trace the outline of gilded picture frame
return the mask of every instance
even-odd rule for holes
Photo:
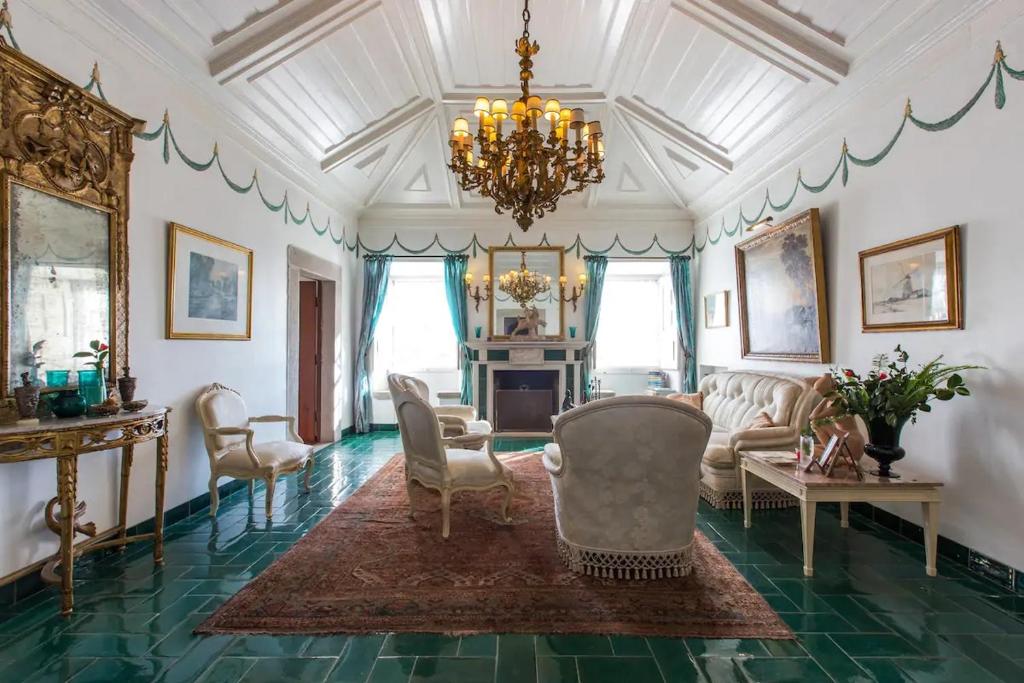
[[[249,341],[252,336],[253,250],[207,233],[171,221],[168,231],[168,250],[166,316],[166,338],[172,339]],[[178,262],[187,254],[188,262]],[[245,315],[240,322],[237,317]]]
[[[818,208],[812,208],[772,227],[766,228],[735,246],[737,289],[742,358],[815,363],[830,363],[830,343],[822,240]]]
[[[963,329],[962,290],[962,277],[960,257],[960,226],[954,225],[949,227],[864,250],[858,253],[862,323],[862,331],[867,333]]]
[[[77,205],[109,214],[109,251],[110,333],[105,342],[109,345],[108,382],[128,361],[129,316],[128,303],[129,285],[127,227],[129,211],[129,179],[134,133],[143,130],[146,123],[121,111],[53,71],[0,41],[0,73],[4,77],[5,107],[0,119],[0,217],[2,240],[0,259],[0,325],[4,331],[0,340],[0,398],[11,397],[10,296],[11,187],[16,184]]]
[[[499,332],[495,325],[496,303],[504,309],[517,307],[517,303],[496,301],[499,295],[499,273],[495,267],[495,255],[514,254],[518,266],[518,257],[525,251],[528,267],[530,253],[552,254],[557,256],[557,273],[549,273],[552,277],[551,289],[552,303],[557,300],[558,322],[558,333],[540,335],[538,339],[553,340],[564,340],[565,320],[565,303],[560,296],[559,285],[559,278],[565,274],[565,248],[561,246],[538,246],[526,247],[504,246],[493,246],[488,249],[489,272],[492,280],[493,293],[489,300],[488,319],[489,338],[493,340],[509,340],[515,338]],[[551,320],[545,320],[549,325]]]

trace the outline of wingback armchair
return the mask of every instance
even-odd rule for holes
[[[440,492],[442,512],[442,538],[448,538],[450,529],[450,498],[457,491],[480,491],[498,487],[506,488],[501,517],[509,521],[508,509],[514,490],[512,472],[499,462],[493,452],[493,435],[466,434],[454,437],[442,437],[441,425],[433,408],[424,397],[417,379],[402,374],[389,374],[388,384],[397,416],[405,461],[405,472],[410,501],[410,516],[414,515],[413,500],[413,481]],[[482,438],[485,450],[475,450]]]
[[[443,426],[443,436],[452,437],[470,434],[484,435],[492,433],[492,428],[489,422],[485,420],[478,420],[475,407],[471,405],[450,405],[446,406],[430,406]],[[429,404],[429,389],[427,384],[420,379],[409,376],[404,376],[419,394],[421,398]]]
[[[238,392],[215,382],[205,389],[196,400],[196,409],[203,426],[205,446],[210,460],[211,473],[209,483],[211,516],[216,516],[219,500],[217,485],[218,478],[224,476],[248,480],[249,496],[253,495],[253,481],[262,478],[266,484],[265,514],[268,520],[272,519],[272,506],[276,480],[279,475],[305,470],[304,488],[308,492],[314,460],[313,447],[302,442],[295,432],[295,417],[274,415],[250,417],[243,400]],[[254,443],[253,423],[268,423],[287,422],[289,440]]]
[[[543,461],[552,482],[559,554],[571,571],[607,577],[639,579],[685,576],[691,571],[694,533],[699,496],[700,461],[712,429],[711,419],[694,407],[662,397],[624,396],[594,401],[562,414],[554,425],[555,443],[545,445]]]

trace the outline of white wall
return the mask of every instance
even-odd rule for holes
[[[581,250],[579,259],[568,247],[574,244],[578,234],[582,234],[584,244],[593,249],[602,250],[611,245],[617,233],[628,249],[638,250],[649,246],[655,234],[666,249],[681,249],[688,245],[692,236],[693,226],[689,220],[631,223],[597,224],[593,218],[575,225],[570,221],[554,227],[542,219],[525,234],[517,229],[511,236],[518,246],[536,246],[545,234],[551,246],[567,246],[564,269],[570,283],[578,283],[578,275],[586,271],[583,256],[587,253]],[[372,249],[381,248],[389,244],[396,233],[403,244],[411,249],[419,249],[430,243],[436,231],[442,244],[448,248],[460,248],[471,242],[474,232],[481,246],[475,256],[470,252],[469,269],[474,275],[474,285],[482,284],[482,277],[489,272],[488,246],[504,246],[510,232],[494,228],[492,223],[482,221],[479,225],[438,230],[433,227],[403,227],[396,225],[360,225],[359,231],[363,244]],[[643,393],[647,379],[645,370],[639,373],[618,373],[614,376],[603,376],[603,388],[616,390],[620,393]],[[489,303],[482,301],[478,312],[471,298],[468,303],[468,325],[471,338],[477,326],[481,327],[481,338],[485,340],[489,333],[488,323]],[[584,304],[581,298],[575,313],[568,302],[565,306],[564,335],[569,339],[569,326],[575,326],[578,340],[584,337]],[[433,392],[441,390],[459,390],[458,373],[437,373],[435,377],[422,376]],[[373,422],[378,423],[393,422],[393,410],[384,400],[375,400]],[[627,257],[628,253],[617,246],[608,257]],[[656,248],[645,256],[664,256],[663,252]],[[436,247],[431,253],[442,254]],[[395,254],[404,253],[396,249]]]
[[[191,170],[173,156],[170,165],[163,164],[161,142],[136,141],[131,180],[129,239],[130,271],[130,363],[139,380],[138,397],[174,408],[170,420],[170,462],[166,500],[168,509],[207,491],[209,467],[192,401],[201,387],[216,380],[242,391],[252,415],[285,412],[287,247],[291,244],[342,265],[343,282],[339,283],[342,326],[336,344],[334,396],[338,430],[351,424],[351,369],[355,262],[326,236],[318,237],[308,225],[285,225],[281,215],[267,211],[254,193],[242,196],[230,191],[214,168],[204,174]],[[148,121],[147,131],[158,126],[165,106],[170,108],[179,145],[204,161],[216,138],[226,167],[236,179],[247,181],[255,162],[211,111],[192,104],[188,95],[144,59],[123,57],[125,48],[109,42],[104,46],[123,58],[111,60],[41,19],[26,2],[18,4],[16,34],[23,51],[75,81],[86,81],[93,59],[100,59],[105,93],[115,106]],[[254,333],[251,341],[207,341],[164,339],[167,221],[179,222],[254,249]],[[43,525],[42,506],[56,493],[54,461],[47,460],[0,467],[0,577],[56,551],[56,537]],[[80,458],[79,497],[89,505],[88,517],[103,530],[115,524],[118,466],[113,453],[95,453]],[[129,525],[153,517],[154,444],[137,447],[132,477]],[[304,207],[308,194],[261,163],[260,178],[269,197],[276,200],[287,187],[294,207]],[[312,200],[312,209],[320,225],[330,214],[336,230],[347,223],[353,230],[355,219]],[[274,427],[264,433],[281,434]]]
[[[934,411],[903,431],[907,457],[894,467],[905,475],[945,481],[940,533],[1013,566],[1024,569],[1024,551],[1018,521],[1024,513],[1024,472],[1020,458],[1024,441],[1024,332],[1016,292],[1024,243],[1021,221],[1020,165],[1024,155],[1024,83],[1006,79],[1008,105],[1001,111],[994,109],[992,87],[965,119],[948,131],[930,134],[909,126],[893,153],[876,168],[852,168],[848,187],[837,181],[823,194],[802,193],[781,219],[813,206],[821,210],[834,364],[865,369],[873,356],[902,344],[916,363],[944,353],[950,363],[978,363],[991,369],[966,376],[975,396],[935,405]],[[888,84],[865,95],[824,143],[773,175],[768,184],[776,202],[789,196],[799,166],[808,183],[820,182],[833,168],[845,135],[853,152],[863,157],[872,155],[894,134],[907,94],[912,97],[915,114],[925,120],[938,120],[957,110],[977,90],[990,67],[996,39],[1002,39],[1012,65],[1019,67],[1024,56],[1024,25],[1019,4],[1002,3],[929,52]],[[857,252],[861,250],[955,224],[961,225],[965,330],[868,335],[861,332]],[[730,328],[703,330],[703,302],[698,296],[700,328],[697,347],[701,363],[733,367],[772,368],[802,375],[820,374],[826,366],[742,361],[740,355],[733,245],[743,238],[742,234],[708,247],[698,259],[700,295],[722,289],[731,290]],[[738,203],[734,202],[696,226],[699,244],[708,225],[716,236],[724,214],[727,226],[734,226]],[[742,199],[748,215],[755,213],[764,197],[764,184],[758,184]],[[920,524],[919,509],[911,506],[890,506],[895,513]]]

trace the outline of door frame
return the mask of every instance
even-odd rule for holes
[[[335,387],[341,379],[335,377],[335,370],[339,363],[339,350],[336,343],[341,331],[343,322],[341,310],[342,292],[342,267],[303,250],[293,245],[289,245],[287,256],[287,332],[286,399],[287,415],[298,417],[299,336],[299,282],[303,279],[319,280],[321,284],[321,383],[319,433],[323,442],[333,442],[340,438],[341,432],[337,418],[338,401],[335,396]]]

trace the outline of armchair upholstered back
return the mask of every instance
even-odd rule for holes
[[[206,440],[212,442],[213,448],[207,448],[212,452],[226,449],[246,441],[245,435],[211,435],[210,430],[227,427],[238,428],[246,428],[250,426],[247,408],[241,396],[234,390],[219,384],[214,384],[199,396],[196,402],[196,407],[205,428]]]
[[[820,399],[807,382],[797,378],[780,375],[741,371],[717,373],[704,377],[699,388],[703,394],[703,409],[717,428],[726,431],[740,430],[749,423],[761,412],[767,413],[776,426],[790,426],[799,429],[805,425],[815,402]]]
[[[635,569],[636,578],[649,569],[653,575],[677,575],[687,572],[696,520],[701,459],[712,428],[711,420],[694,407],[661,397],[625,396],[595,401],[562,414],[555,424],[554,435],[559,450],[556,470],[551,470],[557,524],[562,552],[576,558],[569,563],[600,568],[604,562],[618,563],[620,569]]]
[[[433,480],[440,480],[447,476],[447,464],[445,451],[437,415],[425,398],[425,391],[421,394],[421,381],[410,376],[394,373],[388,376],[388,385],[395,409],[407,467],[412,473],[426,476]]]

